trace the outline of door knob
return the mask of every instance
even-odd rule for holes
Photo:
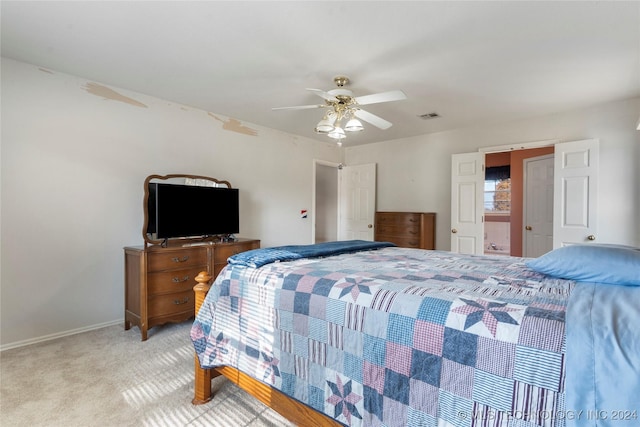
[[[368,224],[367,228],[368,227],[369,228],[373,228],[373,225],[372,224]]]
[[[457,229],[454,228],[450,231],[455,234],[456,232],[457,234]]]
[[[589,235],[588,237],[587,235],[587,239],[591,241],[595,240],[597,238],[593,235]]]
[[[532,230],[532,227],[528,225],[526,227],[525,225],[525,230],[530,231]]]

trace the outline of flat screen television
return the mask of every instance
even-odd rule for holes
[[[147,233],[154,235],[158,239],[163,239],[222,235],[226,236],[239,232],[239,190],[230,188],[182,185],[159,183],[149,183],[148,210],[148,222]]]

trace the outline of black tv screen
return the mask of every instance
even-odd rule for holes
[[[148,212],[148,222],[147,233],[155,234],[157,239],[235,234],[239,232],[239,189],[168,184],[160,183],[149,183]]]

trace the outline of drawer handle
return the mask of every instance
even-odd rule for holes
[[[173,257],[172,260],[173,262],[180,263],[187,261],[189,258],[189,256],[188,255],[181,258],[177,257]]]
[[[414,218],[409,218],[409,221],[412,222],[416,222],[416,219]]]
[[[172,302],[176,305],[180,305],[188,303],[189,299],[190,298],[186,297],[185,298],[181,300],[177,300],[177,299]]]
[[[418,233],[416,231],[408,230],[409,235],[410,234],[417,235]]]
[[[189,276],[185,276],[181,279],[178,277],[174,277],[172,278],[172,282],[177,283],[181,283],[186,281],[189,280]]]

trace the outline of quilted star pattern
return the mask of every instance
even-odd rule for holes
[[[342,289],[339,298],[342,299],[346,295],[351,295],[353,301],[357,300],[360,293],[371,294],[369,287],[373,281],[370,279],[353,278],[347,277],[343,283],[339,285]]]
[[[494,301],[482,298],[472,299],[460,298],[452,304],[452,306],[447,325],[462,330],[476,333],[481,336],[489,336],[495,338],[499,338],[509,342],[517,338],[517,332],[519,329],[526,307],[516,305],[505,302]]]
[[[481,299],[477,301],[465,300],[467,299],[460,299],[467,304],[463,307],[459,307],[453,310],[454,312],[467,314],[467,319],[465,323],[465,329],[481,321],[487,326],[494,337],[496,336],[497,323],[500,322],[516,325],[519,323],[509,315],[509,312],[517,311],[518,309],[507,307],[507,303],[502,303],[486,301]]]
[[[352,380],[348,380],[344,385],[340,376],[336,376],[336,382],[326,381],[332,393],[327,400],[327,402],[335,407],[334,418],[338,419],[342,416],[350,426],[352,422],[352,416],[362,420],[362,417],[357,409],[356,404],[362,400],[362,396],[355,394],[352,390]]]

